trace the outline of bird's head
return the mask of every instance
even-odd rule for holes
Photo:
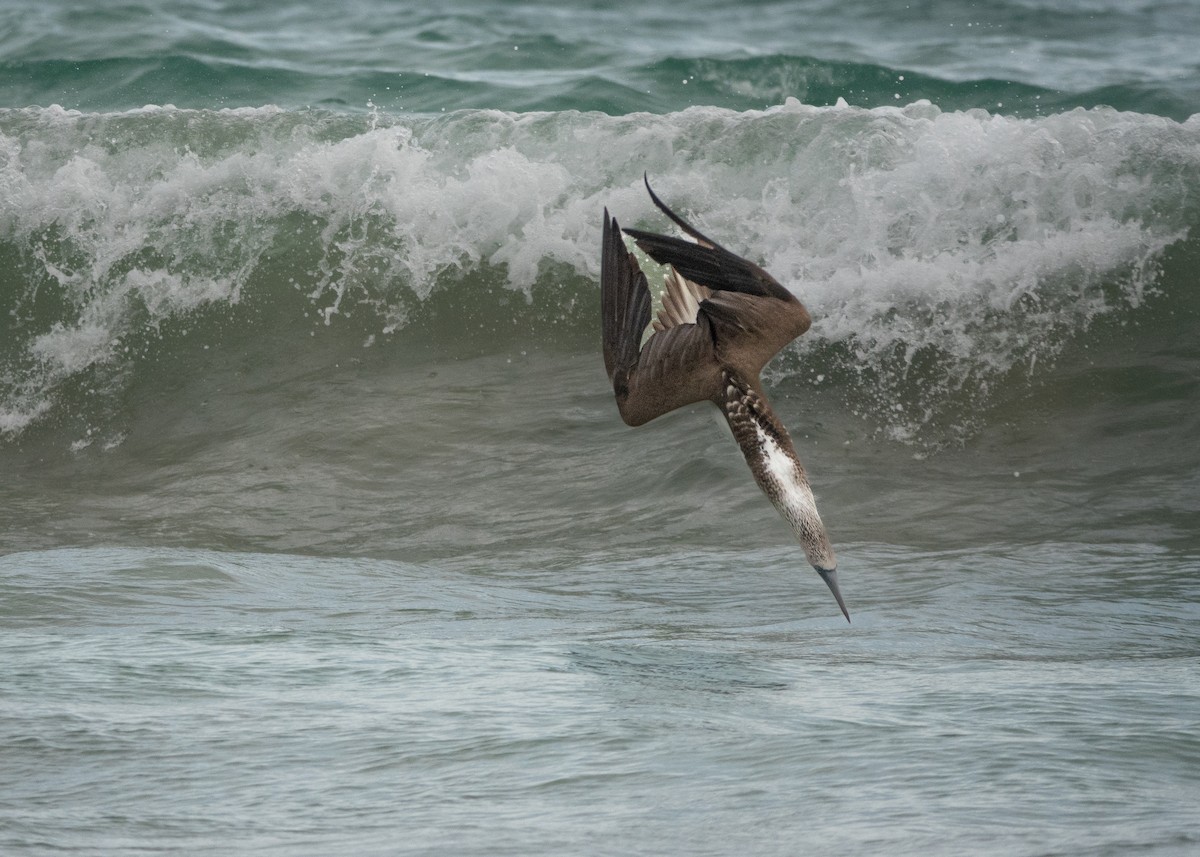
[[[825,529],[818,516],[813,516],[796,527],[797,534],[809,562],[828,586],[848,622],[850,617],[839,587],[837,572],[837,559]]]

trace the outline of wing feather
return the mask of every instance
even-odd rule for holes
[[[604,360],[609,379],[614,382],[618,371],[628,371],[637,361],[642,336],[650,320],[651,308],[650,296],[646,280],[635,259],[626,249],[618,223],[605,208],[601,263],[602,335]]]
[[[805,307],[798,301],[786,303],[730,291],[715,291],[700,307],[700,315],[707,318],[713,330],[718,359],[723,364],[737,369],[746,378],[757,378],[763,367],[780,351],[810,327],[811,319]]]
[[[716,400],[723,395],[722,373],[731,368],[747,379],[756,379],[763,366],[789,343],[808,329],[812,320],[803,304],[761,267],[721,247],[674,213],[655,194],[646,181],[653,202],[694,241],[620,227],[605,209],[601,272],[604,362],[624,421],[635,426],[682,406],[707,399]],[[659,263],[669,265],[662,308],[652,322],[650,296],[646,278],[621,236],[622,230]],[[642,344],[645,331],[653,322],[654,333]]]
[[[716,362],[711,327],[706,317],[695,323],[681,323],[655,332],[642,346],[641,339],[650,321],[650,297],[646,279],[632,254],[625,248],[619,225],[606,211],[602,246],[601,289],[603,345],[605,363],[623,419],[630,425],[639,425],[684,405],[713,398],[720,390],[720,368]]]
[[[773,356],[811,326],[811,317],[802,303],[761,267],[729,251],[690,225],[657,197],[647,181],[646,186],[655,205],[695,241],[688,240],[632,229],[624,229],[652,259],[669,266],[664,308],[658,315],[656,327],[668,328],[682,319],[697,322],[707,318],[714,338],[715,354],[719,361],[754,378]]]
[[[663,296],[663,306],[653,323],[655,330],[663,330],[680,324],[695,323],[701,303],[712,294],[712,290],[687,280],[671,267],[664,278],[666,287]]]
[[[758,265],[731,252],[705,236],[684,220],[657,197],[646,178],[646,187],[657,207],[696,241],[690,241],[635,229],[623,230],[634,239],[640,248],[660,264],[669,264],[685,278],[714,290],[727,290],[776,299],[787,303],[798,302],[795,296]]]

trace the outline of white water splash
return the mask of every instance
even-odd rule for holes
[[[640,185],[646,170],[663,198],[728,247],[762,262],[807,302],[816,320],[805,347],[846,344],[864,365],[935,350],[965,365],[997,372],[1053,355],[1053,337],[1085,327],[1097,314],[1141,304],[1164,248],[1187,234],[1200,175],[1200,119],[1186,123],[1101,109],[1022,120],[978,111],[945,113],[924,101],[901,108],[813,108],[791,100],[779,108],[741,113],[704,107],[667,115],[531,114],[467,111],[427,120],[262,110],[194,111],[158,108],[120,114],[83,114],[55,108],[0,111],[0,220],[4,250],[19,272],[1,287],[11,311],[37,317],[17,329],[24,343],[1,373],[9,434],[37,418],[56,385],[87,367],[117,359],[132,324],[152,328],[207,306],[236,306],[250,290],[290,280],[326,323],[353,310],[378,314],[380,333],[402,329],[410,306],[442,288],[459,289],[468,302],[475,272],[496,271],[519,293],[566,272],[592,280],[598,275],[599,213],[605,205],[626,224],[669,230]],[[52,291],[62,308],[54,319],[31,311],[40,290]]]

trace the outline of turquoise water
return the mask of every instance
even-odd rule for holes
[[[581,5],[456,3],[425,12],[382,4],[43,4],[0,8],[0,763],[0,850],[5,854],[94,853],[1188,855],[1200,848],[1200,443],[1200,207],[1200,14],[1190,3],[946,2]],[[836,545],[849,627],[723,432],[700,407],[630,430],[619,421],[600,358],[597,283],[602,208],[629,225],[667,229],[640,184],[646,171],[665,199],[717,239],[761,262],[811,308],[814,328],[767,367],[767,389],[797,442]]]
[[[430,8],[372,2],[341,3],[335,13],[308,4],[227,2],[128,4],[113,8],[77,3],[6,4],[0,43],[0,99],[8,106],[57,104],[79,110],[122,110],[155,103],[197,108],[273,105],[362,111],[370,102],[389,112],[432,112],[457,109],[647,111],[659,113],[700,105],[759,110],[793,96],[813,104],[847,103],[870,107],[925,98],[954,109],[1003,105],[1006,112],[1037,113],[1099,104],[1184,119],[1195,112],[1200,94],[1193,39],[1200,30],[1200,12],[1191,3],[1091,0],[972,2],[944,0],[898,3],[869,0],[727,3],[704,0],[681,10],[657,3],[523,3],[449,2]]]

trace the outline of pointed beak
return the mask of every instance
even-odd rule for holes
[[[839,588],[836,569],[830,570],[825,570],[817,569],[818,573],[829,587],[848,623],[850,622],[849,614]]]

